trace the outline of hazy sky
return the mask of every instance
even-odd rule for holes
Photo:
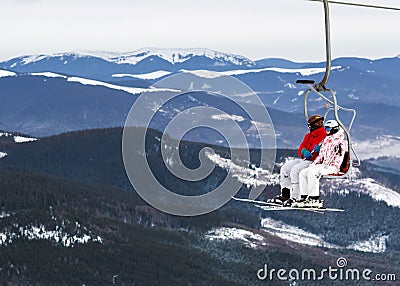
[[[280,57],[296,61],[324,61],[324,41],[323,4],[301,0],[154,0],[0,0],[0,44],[0,60],[28,54],[67,52],[83,50],[127,52],[146,47],[171,48],[205,48],[242,55],[254,60],[263,58]],[[332,57],[353,56],[371,58],[392,57],[400,54],[400,11],[381,10],[337,5],[331,4]],[[400,7],[400,0],[354,0],[354,2]]]

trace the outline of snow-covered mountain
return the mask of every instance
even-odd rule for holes
[[[160,70],[177,71],[183,69],[204,69],[220,71],[234,69],[232,68],[245,69],[256,67],[256,63],[242,56],[219,52],[207,49],[141,49],[136,51],[124,53],[106,52],[74,52],[51,54],[30,55],[14,58],[0,64],[2,68],[19,72],[50,71],[58,73],[72,74],[82,76],[102,77],[116,73],[146,73]]]
[[[208,49],[167,49],[145,48],[136,51],[123,53],[95,51],[83,51],[72,53],[61,53],[46,55],[33,55],[20,57],[18,62],[14,61],[14,65],[11,65],[12,68],[18,65],[27,65],[45,60],[63,60],[64,64],[68,64],[67,59],[72,58],[75,60],[93,57],[94,58],[99,58],[111,63],[135,65],[148,58],[157,57],[166,61],[172,64],[177,64],[186,62],[195,57],[202,57],[219,62],[222,66],[230,63],[233,65],[247,67],[254,67],[256,63],[242,56],[219,52]],[[218,66],[218,62],[214,65]]]
[[[278,135],[278,141],[281,147],[294,147],[301,138],[300,134],[306,131],[303,116],[303,95],[306,87],[296,84],[296,79],[305,78],[319,81],[325,72],[324,63],[296,63],[282,59],[268,59],[253,61],[244,57],[205,49],[142,49],[131,53],[95,52],[63,53],[48,55],[35,55],[19,57],[0,63],[0,98],[4,104],[0,107],[0,122],[9,127],[4,129],[32,134],[38,136],[49,135],[67,131],[101,127],[122,126],[127,112],[137,96],[158,81],[181,72],[191,73],[194,77],[206,79],[210,82],[223,76],[232,76],[243,82],[256,92],[263,103],[276,113],[271,115]],[[375,60],[352,58],[333,59],[331,76],[328,86],[335,90],[340,104],[345,107],[355,108],[358,113],[353,129],[353,136],[356,140],[365,142],[386,136],[400,136],[399,129],[400,119],[397,115],[400,111],[400,79],[398,71],[400,67],[400,57]],[[310,95],[310,112],[325,113],[324,102]],[[210,105],[214,99],[199,98],[202,105]],[[174,115],[173,110],[169,110],[165,115],[170,117]],[[227,113],[238,115],[228,108]],[[344,115],[343,119],[346,123],[349,119]]]
[[[203,57],[215,61],[215,66],[219,66],[221,67],[230,65],[240,66],[244,68],[250,67],[254,67],[256,63],[242,56],[231,54],[214,51],[215,50],[196,48],[198,49],[167,49],[145,48],[129,53],[109,53],[87,52],[83,52],[82,55],[85,55],[102,58],[107,61],[119,64],[128,64],[135,65],[147,59],[157,57],[175,65],[184,63],[198,57]]]

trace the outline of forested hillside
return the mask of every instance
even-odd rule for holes
[[[265,213],[250,204],[231,201],[222,208],[209,214],[195,217],[180,217],[165,214],[149,206],[134,191],[125,173],[121,153],[122,129],[117,128],[74,132],[46,138],[23,144],[1,143],[0,150],[8,155],[0,160],[0,200],[2,209],[0,215],[0,281],[5,285],[110,285],[114,282],[118,285],[263,285],[266,281],[259,281],[256,276],[257,270],[267,263],[276,267],[303,267],[321,269],[335,264],[338,257],[345,255],[352,267],[367,267],[386,273],[397,273],[399,261],[398,233],[394,230],[400,215],[398,210],[376,202],[366,195],[351,195],[328,194],[325,199],[331,204],[345,208],[345,214],[316,214],[304,212],[293,212]],[[366,239],[373,233],[386,231],[392,227],[386,253],[370,254],[351,250],[327,249],[294,243],[262,231],[260,221],[261,217],[269,217],[296,225],[317,234],[323,234],[327,241],[345,246],[351,240]],[[204,193],[226,176],[226,170],[216,167],[210,178],[193,188],[187,182],[173,181],[161,161],[157,139],[161,134],[150,130],[148,135],[150,152],[149,160],[157,167],[153,170],[160,180],[178,193]],[[210,240],[206,233],[220,227],[239,228],[261,236],[261,240],[251,247],[236,240]],[[182,142],[181,151],[182,159],[194,168],[198,163],[198,152],[206,145],[197,143]],[[267,186],[261,197],[263,199],[279,192],[279,186]],[[277,161],[296,154],[294,150],[278,150]],[[221,156],[229,158],[228,149],[209,145]],[[238,195],[246,197],[248,190],[244,185]],[[339,281],[327,281],[325,285],[341,285]],[[252,158],[257,158],[257,150],[253,150]],[[319,285],[309,281],[305,285]],[[277,281],[275,285],[288,285]],[[360,202],[364,207],[356,207]]]

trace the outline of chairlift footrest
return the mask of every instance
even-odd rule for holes
[[[297,82],[295,83],[302,84],[314,84],[315,82],[314,80],[310,80],[300,79],[295,81]]]

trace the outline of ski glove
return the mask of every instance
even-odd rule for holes
[[[304,148],[301,150],[301,154],[307,159],[309,159],[311,156],[311,152],[309,151],[305,148]]]
[[[313,151],[314,152],[319,153],[321,146],[317,144],[317,145],[314,146]]]

